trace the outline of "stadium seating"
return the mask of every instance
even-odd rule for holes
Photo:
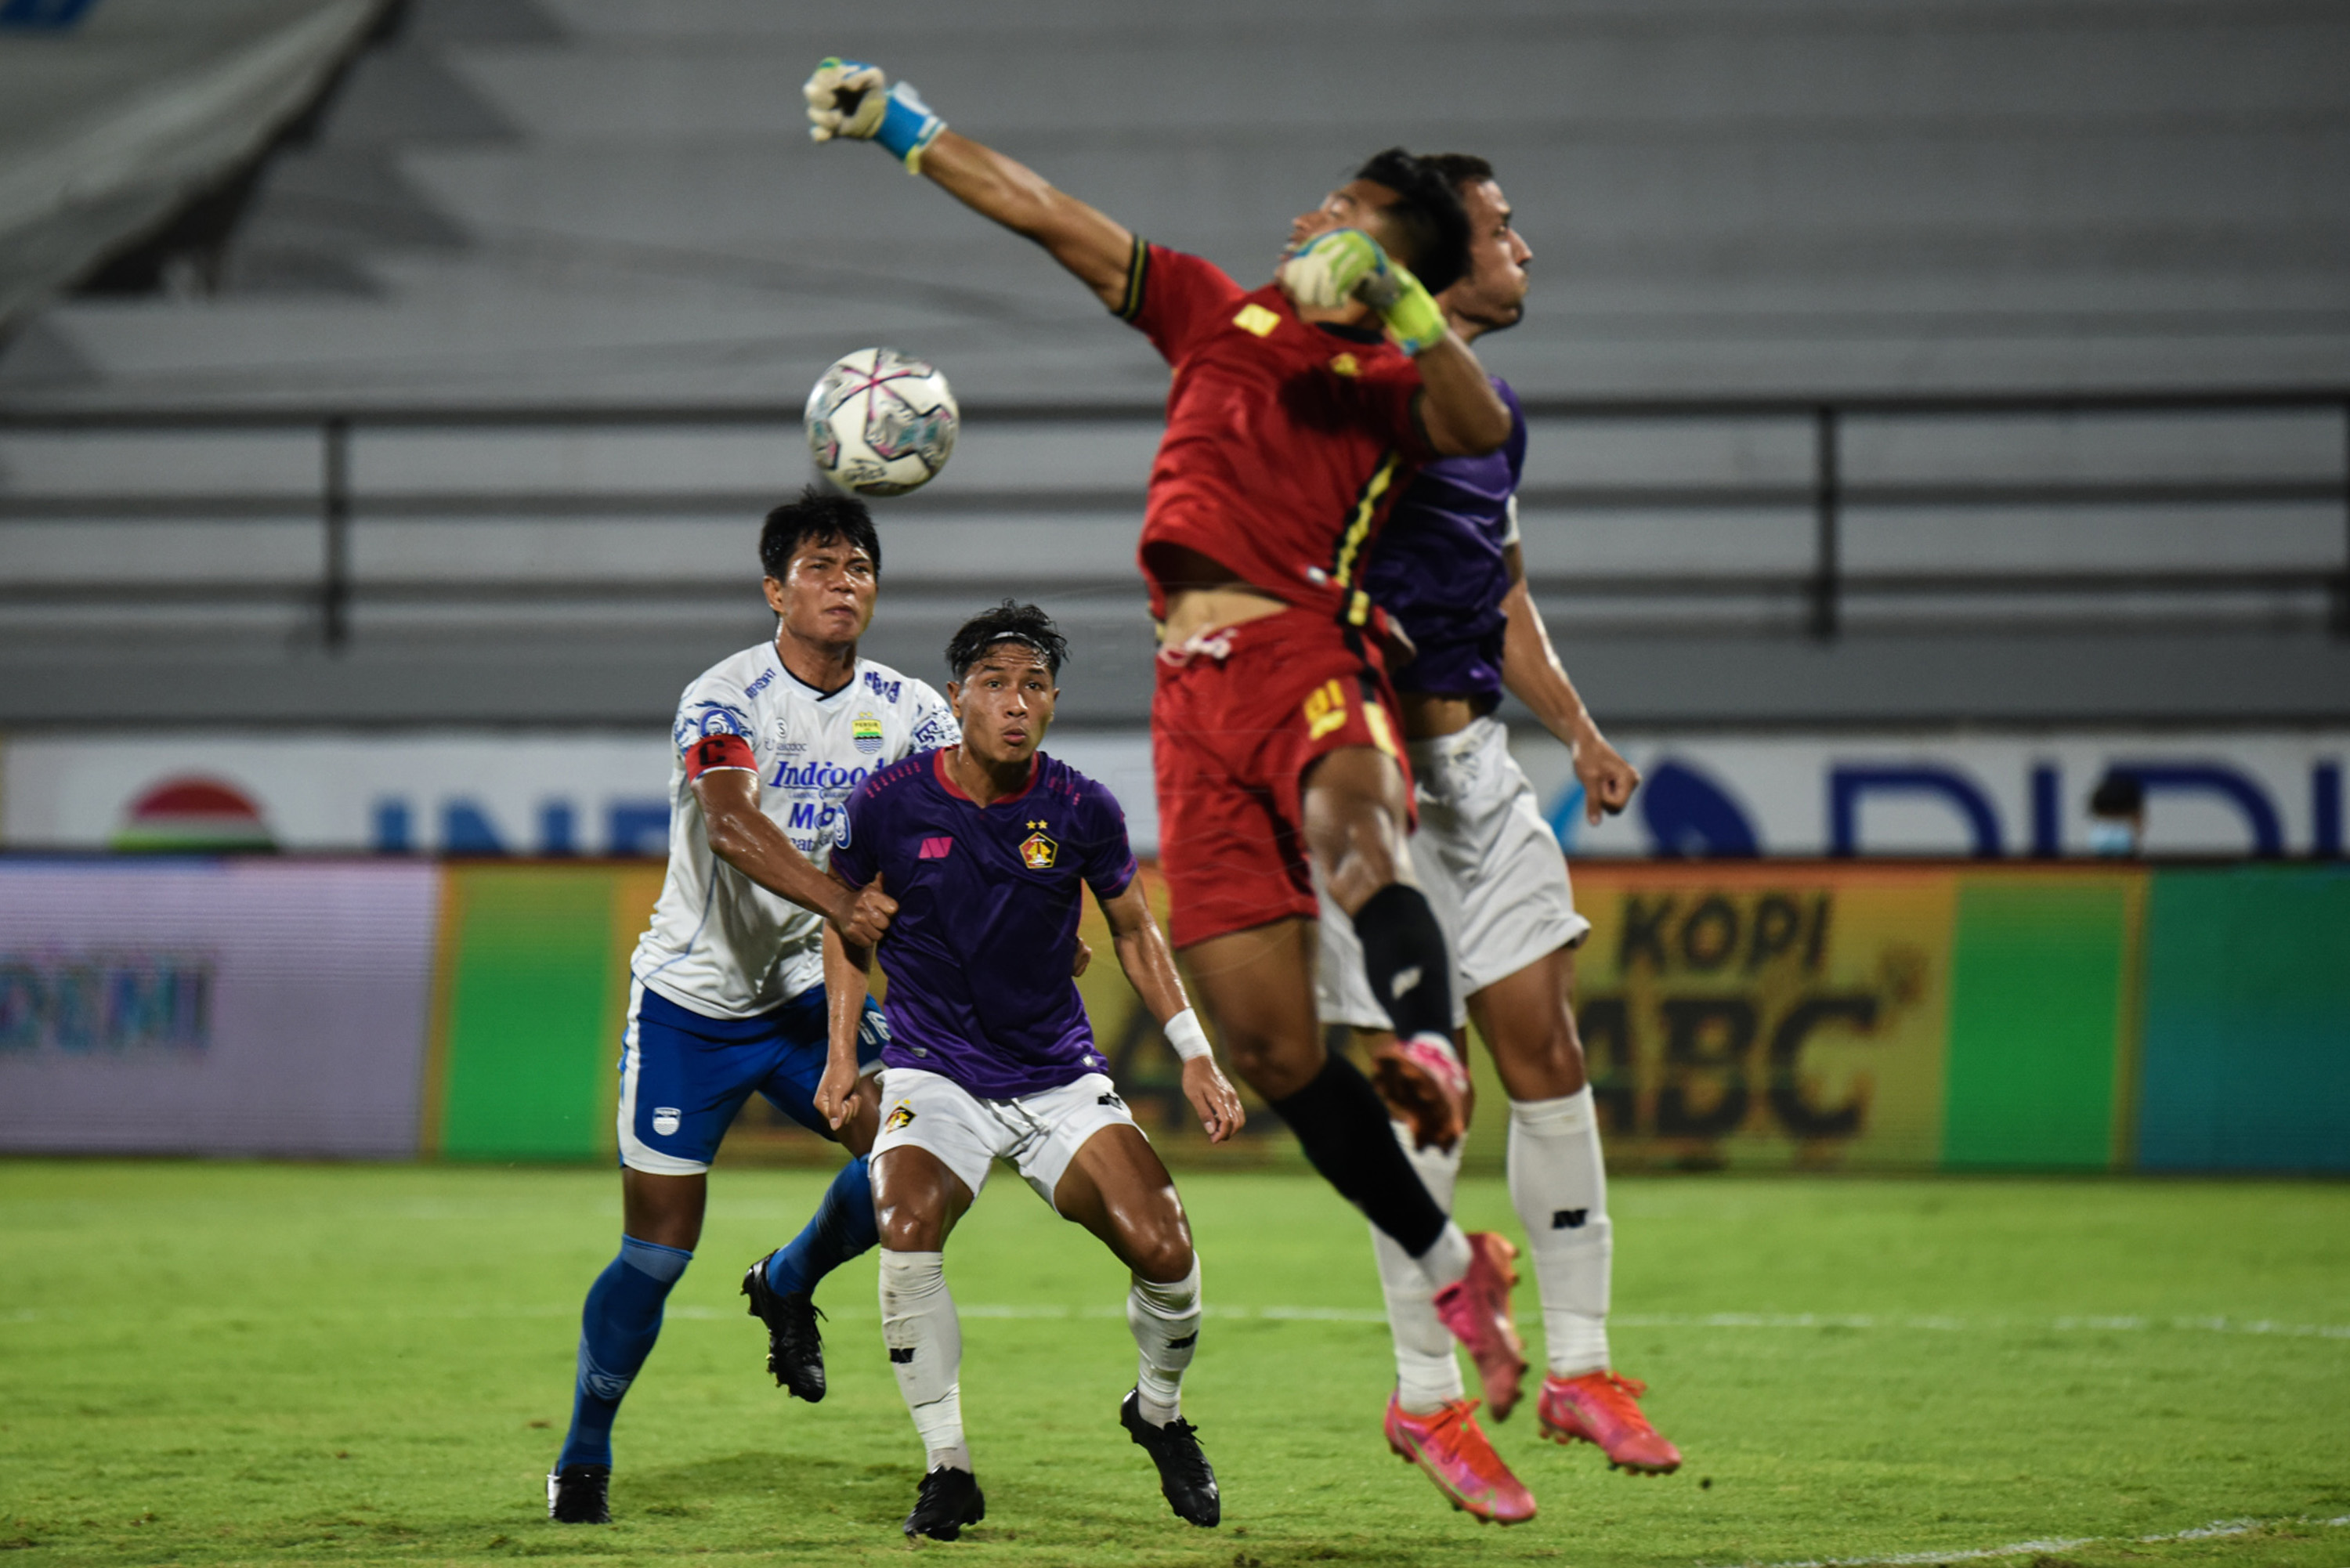
[[[1035,254],[861,149],[809,146],[796,83],[821,53],[870,54],[919,83],[941,111],[1158,238],[1261,275],[1288,215],[1379,144],[1473,149],[1494,159],[1538,255],[1534,312],[1487,357],[1530,396],[1551,399],[2342,386],[2350,354],[2349,20],[2318,8],[1848,5],[1796,0],[1759,7],[1483,0],[1441,11],[1339,4],[796,5],[753,0],[416,0],[326,106],[315,137],[276,156],[197,294],[69,298],[22,321],[0,358],[0,407],[792,404],[834,353],[883,340],[937,358],[977,412],[947,482],[888,514],[892,592],[874,651],[927,672],[944,626],[972,603],[1034,586],[1074,622],[1087,666],[1071,712],[1092,722],[1139,722],[1149,645],[1128,563],[1149,422],[990,424],[990,403],[1147,406],[1164,382],[1157,358]],[[1849,483],[2275,482],[2294,493],[2266,504],[1851,508],[1843,565],[1859,574],[2213,572],[2245,578],[2241,591],[1855,600],[1833,648],[1806,643],[1801,582],[1814,556],[1807,420],[1537,423],[1528,499],[1528,555],[1575,668],[1608,712],[1652,720],[2338,715],[2350,704],[2350,663],[2313,573],[2342,566],[2342,412],[2321,410],[2225,418],[1852,423],[1843,450]],[[758,634],[743,524],[802,472],[792,430],[384,433],[354,438],[353,637],[331,658],[315,638],[317,435],[103,437],[0,431],[0,558],[21,592],[0,610],[0,722],[58,722],[84,700],[60,672],[93,670],[146,719],[649,722],[698,662]],[[1642,483],[1783,487],[1752,505],[1607,510],[1593,494]],[[133,602],[90,587],[125,573],[176,589]],[[497,577],[528,596],[437,594]]]

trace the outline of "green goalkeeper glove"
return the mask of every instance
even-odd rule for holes
[[[1447,331],[1447,323],[1434,298],[1408,269],[1389,258],[1376,240],[1361,230],[1347,228],[1320,234],[1288,254],[1276,272],[1277,281],[1294,303],[1304,308],[1333,308],[1352,298],[1369,306],[1380,317],[1400,348],[1415,357],[1441,339]]]

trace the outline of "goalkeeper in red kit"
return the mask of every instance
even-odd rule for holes
[[[1451,1046],[1452,973],[1440,926],[1413,879],[1406,846],[1413,799],[1387,673],[1388,647],[1399,635],[1358,585],[1368,547],[1419,462],[1496,450],[1512,435],[1513,414],[1430,296],[1466,270],[1469,228],[1458,193],[1437,168],[1396,148],[1293,222],[1275,282],[1248,290],[1206,260],[1145,241],[1014,161],[947,129],[909,85],[864,62],[826,59],[806,85],[814,139],[871,140],[976,212],[1037,243],[1116,314],[1147,334],[1173,369],[1166,433],[1152,469],[1139,557],[1160,636],[1151,722],[1172,940],[1232,1063],[1294,1130],[1313,1165],[1425,1270],[1441,1317],[1476,1358],[1489,1387],[1513,1386],[1524,1363],[1508,1308],[1513,1249],[1498,1234],[1464,1235],[1432,1199],[1388,1129],[1388,1110],[1367,1077],[1323,1045],[1315,997],[1316,873],[1359,938],[1367,987],[1389,1016],[1400,1048],[1382,1068],[1382,1086],[1412,1111],[1422,1143],[1457,1138],[1467,1079]]]

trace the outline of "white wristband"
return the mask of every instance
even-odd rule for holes
[[[1211,1055],[1211,1046],[1193,1009],[1187,1008],[1163,1025],[1164,1035],[1180,1058],[1186,1062]]]

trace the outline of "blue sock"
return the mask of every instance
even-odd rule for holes
[[[808,1223],[793,1241],[771,1255],[767,1272],[768,1284],[779,1293],[811,1293],[824,1277],[847,1262],[876,1246],[879,1239],[868,1158],[858,1156],[838,1170]]]
[[[611,1464],[610,1429],[623,1397],[658,1337],[667,1295],[691,1259],[692,1253],[623,1236],[619,1253],[591,1285],[583,1313],[573,1418],[556,1466]]]

